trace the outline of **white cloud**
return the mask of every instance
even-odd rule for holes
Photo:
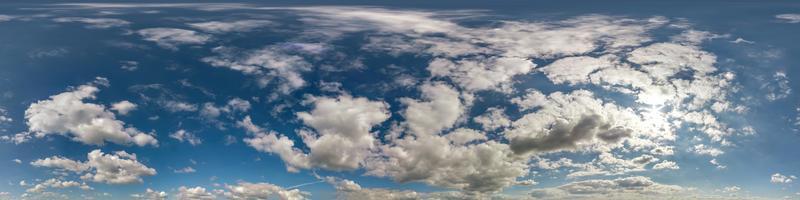
[[[12,162],[14,162],[18,164],[21,164],[23,162],[19,159],[13,159]]]
[[[131,111],[136,109],[137,107],[137,105],[125,100],[126,101],[122,101],[112,104],[112,105],[110,109],[115,111],[119,114],[122,115],[126,115]]]
[[[312,97],[306,101],[313,103],[314,109],[310,112],[296,112],[297,117],[307,125],[315,130],[314,134],[307,132],[302,134],[304,143],[310,148],[310,158],[313,164],[329,169],[340,170],[357,169],[363,161],[369,155],[369,151],[374,147],[375,139],[369,130],[389,118],[388,104],[380,101],[371,101],[366,98],[356,98],[346,95],[335,98],[323,97]]]
[[[15,18],[16,18],[16,17],[8,15],[4,15],[0,14],[0,22],[12,21],[11,20]]]
[[[7,116],[8,114],[6,110],[4,108],[0,107],[0,125],[4,123],[14,122],[13,121],[13,119]]]
[[[265,87],[276,79],[279,91],[285,94],[306,85],[306,81],[302,77],[301,73],[311,69],[311,64],[291,50],[279,46],[269,46],[262,49],[242,52],[235,49],[223,47],[217,47],[212,50],[219,55],[203,58],[202,60],[211,65],[217,67],[223,67],[242,72],[244,74],[254,76],[258,78],[257,82],[261,87]]]
[[[514,151],[521,154],[532,152],[548,152],[568,150],[578,150],[590,147],[603,147],[608,145],[613,146],[628,138],[640,136],[645,137],[665,137],[661,134],[670,134],[661,132],[650,132],[659,130],[656,121],[644,121],[630,109],[623,108],[611,103],[606,103],[594,97],[593,93],[585,90],[580,90],[567,94],[557,92],[550,94],[537,112],[527,114],[513,123],[512,128],[504,133]],[[652,135],[639,135],[641,134],[654,134]]]
[[[309,199],[310,193],[302,191],[298,189],[288,189],[268,183],[258,183],[240,182],[236,185],[227,185],[224,187],[228,190],[223,193],[225,197],[232,200],[261,200],[272,199],[274,196],[281,200],[300,200]]]
[[[214,21],[194,23],[189,23],[188,25],[194,28],[213,33],[239,32],[247,32],[259,28],[267,26],[274,25],[275,23],[271,21],[267,20],[240,20],[238,21]]]
[[[761,88],[769,93],[766,96],[767,100],[773,101],[785,98],[789,96],[792,91],[789,85],[789,79],[786,73],[779,71],[772,76],[772,80],[765,80],[761,87]]]
[[[66,158],[55,156],[30,162],[32,166],[54,168],[58,170],[68,171],[78,174],[84,173],[80,179],[96,182],[100,182],[110,184],[123,184],[142,183],[142,176],[152,176],[156,175],[156,170],[148,167],[138,161],[135,154],[130,154],[124,151],[118,151],[111,154],[105,154],[100,149],[91,151],[87,154],[88,160],[84,162],[71,160]]]
[[[86,28],[104,29],[109,28],[129,26],[130,22],[123,20],[119,19],[107,18],[95,18],[73,17],[60,17],[53,19],[53,21],[63,23],[72,22],[76,22],[86,24]]]
[[[144,146],[148,145],[157,146],[157,140],[151,135],[140,131],[133,127],[126,127],[126,123],[116,119],[115,115],[102,105],[84,102],[86,100],[92,100],[96,98],[95,94],[99,91],[98,85],[104,85],[96,83],[92,83],[80,86],[72,90],[51,96],[49,100],[41,100],[31,104],[29,108],[25,111],[25,116],[29,130],[32,133],[37,137],[42,137],[53,134],[63,135],[69,137],[73,140],[92,145],[103,145],[107,142],[125,145],[131,144],[135,144],[139,146]],[[98,81],[108,81],[103,78],[98,78]]]
[[[436,134],[444,129],[452,127],[463,113],[465,108],[461,101],[459,92],[444,83],[431,83],[422,85],[419,89],[422,94],[422,99],[418,100],[407,98],[400,99],[407,107],[402,116],[406,118],[406,122],[411,132],[418,135],[427,135]]]
[[[695,154],[702,155],[708,155],[714,157],[718,156],[725,153],[723,151],[717,148],[711,147],[704,144],[698,144],[693,147],[693,151]]]
[[[557,84],[568,83],[572,84],[581,83],[585,83],[589,81],[589,75],[601,69],[608,68],[618,65],[615,60],[617,59],[616,56],[610,55],[597,58],[586,56],[568,57],[560,59],[540,69],[540,70],[546,74],[551,81]]]
[[[169,101],[164,101],[162,106],[164,106],[168,111],[173,112],[193,112],[198,110],[198,106],[195,104],[179,101],[167,100]]]
[[[158,191],[148,188],[147,188],[144,193],[138,194],[132,194],[131,197],[135,199],[144,200],[166,200],[168,196],[166,192],[162,191]]]
[[[793,175],[786,176],[779,173],[776,173],[771,176],[770,181],[771,183],[780,184],[785,184],[792,183],[795,179],[796,181],[797,177]]]
[[[250,116],[246,116],[243,120],[237,123],[237,125],[247,130],[248,134],[252,135],[252,137],[243,139],[247,145],[252,147],[259,151],[267,153],[276,154],[285,162],[288,171],[293,172],[297,172],[300,168],[305,169],[311,167],[310,160],[306,154],[299,149],[294,147],[294,141],[285,136],[279,134],[273,131],[264,130],[252,123]]]
[[[139,67],[139,63],[135,61],[120,61],[121,66],[119,67],[122,69],[128,71],[136,71]]]
[[[178,188],[178,192],[175,197],[179,200],[214,200],[216,199],[216,195],[215,195],[209,191],[206,191],[206,188],[198,186],[196,187],[191,188],[183,186],[182,186]]]
[[[74,187],[79,188],[85,190],[92,190],[93,188],[89,186],[85,183],[81,183],[74,181],[64,181],[59,179],[53,178],[52,178],[37,184],[30,188],[26,190],[26,192],[31,193],[40,193],[44,192],[47,188],[63,188]]]
[[[473,121],[482,125],[483,130],[488,131],[493,131],[510,125],[511,121],[505,113],[504,109],[496,107],[488,108],[485,114],[473,118]]]
[[[657,170],[661,169],[672,170],[676,170],[680,169],[676,162],[672,161],[668,161],[666,160],[664,161],[663,161],[654,165],[653,168],[653,169]]]
[[[650,178],[641,176],[626,177],[608,180],[604,179],[594,179],[574,182],[565,184],[557,187],[541,189],[535,189],[530,193],[532,197],[539,199],[641,199],[664,198],[670,197],[675,198],[680,198],[680,196],[688,196],[687,189],[679,186],[662,184],[652,181]]]
[[[194,134],[190,132],[188,132],[182,129],[179,130],[169,135],[170,137],[175,139],[181,142],[187,142],[193,146],[198,146],[196,145],[202,144],[202,140]]]
[[[775,17],[783,22],[788,23],[800,23],[800,14],[778,14],[780,15],[776,15]]]
[[[137,31],[138,34],[144,38],[144,40],[154,42],[160,46],[167,49],[173,50],[177,50],[179,45],[200,45],[205,43],[211,39],[211,37],[207,35],[190,30],[179,29],[173,28],[149,28],[143,29]]]
[[[196,170],[190,166],[187,166],[187,167],[179,169],[174,170],[174,173],[192,173],[196,172]]]
[[[480,57],[472,59],[465,59],[453,61],[441,58],[437,58],[429,63],[428,69],[433,76],[444,77],[449,77],[461,87],[469,91],[473,91],[501,88],[510,88],[509,84],[513,76],[518,75],[526,74],[532,70],[536,65],[529,60],[525,59],[509,57],[493,57],[487,58]]]

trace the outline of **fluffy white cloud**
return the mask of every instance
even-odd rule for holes
[[[279,186],[268,183],[257,183],[241,182],[236,185],[227,185],[224,187],[228,190],[223,193],[225,197],[232,200],[264,200],[276,198],[282,200],[301,200],[308,199],[309,193],[301,191],[298,189],[286,189]]]
[[[662,169],[675,170],[680,169],[676,162],[672,161],[665,161],[667,160],[663,161],[654,165],[653,164],[653,169],[657,170]]]
[[[617,65],[615,56],[611,55],[607,55],[599,58],[584,56],[568,57],[560,59],[540,69],[544,73],[547,75],[548,79],[557,84],[568,83],[572,84],[581,83],[586,83],[589,79],[589,75],[601,69],[613,67],[613,66]]]
[[[370,130],[377,125],[389,118],[388,104],[380,101],[371,101],[366,98],[356,98],[346,95],[335,98],[323,97],[312,97],[306,101],[313,102],[314,108],[311,112],[296,112],[297,117],[307,125],[315,130],[315,134],[308,132],[301,132],[304,142],[310,150],[310,160],[316,165],[329,169],[342,170],[357,169],[373,148],[376,141]]]
[[[309,156],[299,149],[294,147],[294,141],[285,136],[278,134],[277,132],[264,130],[253,123],[250,116],[246,116],[243,120],[237,123],[237,125],[247,130],[248,134],[253,136],[250,138],[245,138],[244,142],[248,145],[259,151],[267,153],[276,154],[285,162],[288,171],[292,172],[296,172],[301,168],[310,168],[311,166]]]
[[[788,77],[785,72],[779,72],[774,73],[772,80],[765,80],[761,87],[761,88],[769,93],[766,96],[767,100],[772,101],[782,99],[788,97],[791,93],[791,88],[789,85],[789,81]]]
[[[509,126],[511,124],[511,120],[508,117],[504,112],[504,109],[496,107],[488,108],[485,114],[473,118],[473,121],[482,125],[483,130],[488,131],[492,131],[501,128]]]
[[[206,191],[206,188],[198,186],[196,187],[191,188],[183,186],[182,186],[178,188],[178,192],[175,197],[179,200],[214,200],[218,197],[209,191]]]
[[[780,14],[775,16],[775,18],[776,18],[783,21],[783,22],[790,23],[800,23],[800,14]]]
[[[187,167],[179,169],[174,170],[175,173],[193,173],[197,171],[193,168],[189,166],[187,166]]]
[[[461,100],[459,92],[453,88],[443,83],[422,84],[419,89],[422,94],[422,99],[418,100],[407,98],[400,99],[407,107],[402,116],[406,118],[406,122],[411,132],[418,135],[427,135],[436,134],[445,129],[452,127],[464,112],[464,106]]]
[[[13,119],[7,116],[8,114],[6,110],[4,108],[0,107],[0,124],[4,123],[8,123],[13,121]]]
[[[132,194],[131,197],[135,199],[144,200],[166,200],[168,196],[166,192],[162,191],[158,191],[148,188],[147,188],[144,193],[138,194]]]
[[[421,194],[410,190],[392,190],[377,188],[363,188],[358,184],[353,181],[344,179],[338,179],[331,177],[325,177],[326,181],[334,186],[336,190],[338,198],[343,199],[363,200],[372,199],[397,200],[404,199],[421,199]]]
[[[73,17],[60,17],[52,20],[58,22],[64,23],[69,22],[74,22],[86,24],[86,27],[89,28],[103,29],[108,28],[121,27],[126,26],[130,24],[130,22],[123,20],[119,19],[107,18],[95,18]]]
[[[64,170],[73,172],[78,173],[84,172],[90,168],[89,166],[82,162],[76,161],[70,159],[57,156],[50,157],[36,160],[30,163],[31,165],[39,167],[44,167],[55,168],[60,170]]]
[[[137,105],[125,100],[126,101],[122,101],[112,104],[111,109],[112,110],[116,111],[118,114],[122,115],[126,115],[131,111],[136,109],[137,107]]]
[[[634,176],[630,177],[619,178],[610,180],[600,179],[596,179],[573,182],[552,188],[536,189],[531,192],[531,196],[538,199],[638,199],[665,198],[669,197],[676,198],[687,195],[688,190],[679,186],[662,184],[654,182],[650,178],[641,176]]]
[[[714,157],[718,156],[725,153],[723,151],[717,148],[711,147],[704,144],[698,144],[693,147],[693,151],[695,154],[702,155],[706,155]]]
[[[611,103],[607,103],[595,98],[591,92],[583,90],[579,90],[568,94],[557,92],[549,95],[538,111],[527,114],[515,121],[509,131],[505,131],[505,137],[509,139],[509,143],[514,151],[521,154],[532,152],[549,152],[567,150],[577,150],[589,147],[603,147],[607,145],[615,145],[627,138],[635,137],[641,134],[660,129],[652,122],[643,121],[633,110],[620,107]],[[664,137],[657,135],[653,136],[647,135],[640,135],[644,137]],[[655,134],[660,132],[651,132]]]
[[[479,57],[477,58],[452,61],[442,58],[437,58],[429,63],[428,69],[433,76],[444,77],[449,77],[461,87],[469,91],[476,91],[480,90],[493,89],[497,87],[510,89],[509,83],[514,75],[528,74],[536,65],[529,60],[525,59],[509,57],[495,57],[487,58]]]
[[[204,44],[212,38],[210,36],[190,30],[181,29],[173,28],[148,28],[146,29],[142,29],[137,31],[138,34],[143,37],[144,40],[154,42],[158,45],[164,48],[173,50],[177,50],[179,45],[195,45]]]
[[[779,173],[776,173],[771,176],[770,181],[771,183],[780,184],[785,184],[792,183],[793,181],[797,179],[797,177],[793,175],[791,175],[787,176]]]
[[[208,57],[201,59],[205,62],[216,67],[223,67],[242,72],[244,74],[254,76],[258,78],[258,84],[264,88],[276,79],[279,80],[278,87],[281,92],[287,93],[306,85],[306,81],[302,77],[300,73],[311,70],[311,64],[302,57],[298,55],[289,48],[279,45],[266,47],[262,49],[243,52],[234,49],[222,47],[218,47],[212,50],[220,55]]]
[[[87,100],[92,100],[96,98],[95,95],[99,90],[97,80],[96,83],[85,84],[66,92],[51,96],[49,100],[41,100],[31,104],[29,108],[25,111],[25,116],[30,132],[34,134],[38,137],[42,137],[53,134],[63,135],[69,137],[73,140],[92,145],[103,145],[107,142],[125,145],[134,144],[140,146],[144,146],[148,145],[157,146],[157,140],[151,135],[140,131],[133,127],[126,127],[125,123],[116,119],[115,115],[102,105],[84,102]],[[98,81],[108,81],[103,78],[98,78]]]
[[[276,153],[290,166],[289,171],[295,171],[294,167],[307,168],[311,166],[320,167],[333,170],[350,170],[359,168],[370,153],[374,148],[377,141],[370,131],[373,127],[389,118],[388,107],[386,103],[378,101],[371,101],[365,98],[355,98],[347,95],[343,95],[336,98],[324,97],[310,97],[305,101],[314,105],[314,109],[309,112],[296,112],[297,117],[305,124],[314,129],[314,132],[304,130],[300,130],[303,141],[310,151],[307,155],[293,146],[294,142],[284,136],[280,136],[276,133],[263,131],[252,123],[248,117],[239,124],[256,137],[245,139],[246,143],[258,150],[271,153]]]
[[[110,184],[123,184],[142,183],[142,176],[151,176],[156,175],[156,170],[148,167],[138,161],[135,154],[130,154],[124,151],[118,151],[111,154],[107,154],[98,149],[92,151],[87,154],[88,160],[84,162],[71,160],[66,158],[55,156],[30,162],[32,166],[54,168],[79,174],[87,172],[81,176],[81,179],[96,182],[100,182]]]
[[[202,144],[202,140],[193,133],[181,129],[169,135],[170,137],[175,139],[181,142],[187,142],[193,146],[198,146],[196,145]]]
[[[194,23],[187,24],[194,28],[213,33],[239,32],[245,32],[253,30],[262,27],[273,25],[276,23],[268,20],[241,20],[237,21],[214,21]]]
[[[81,183],[74,181],[66,181],[54,178],[52,178],[37,184],[30,188],[26,190],[26,192],[31,193],[40,193],[44,192],[47,188],[63,188],[74,187],[79,188],[85,190],[89,190],[94,189],[85,183]]]

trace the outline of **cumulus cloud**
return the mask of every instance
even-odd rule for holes
[[[182,186],[178,188],[178,192],[175,197],[179,200],[215,200],[217,197],[210,191],[206,191],[206,188],[200,186],[192,187],[190,187]]]
[[[770,177],[770,181],[771,183],[780,184],[785,184],[792,183],[795,179],[796,181],[797,177],[793,175],[791,175],[787,176],[779,173],[775,173]]]
[[[800,23],[800,14],[778,14],[780,15],[776,15],[775,17],[783,22],[788,23]]]
[[[309,112],[296,112],[297,117],[308,126],[313,128],[316,134],[308,133],[302,134],[304,143],[309,147],[312,162],[325,168],[332,169],[353,169],[358,168],[360,163],[369,155],[369,151],[374,147],[375,138],[369,130],[389,118],[388,104],[378,101],[371,101],[366,98],[354,98],[346,95],[335,98],[321,97],[313,97],[307,100],[313,103],[314,109]]]
[[[65,23],[69,22],[74,23],[81,23],[86,24],[86,28],[102,29],[127,26],[131,23],[125,20],[110,18],[96,18],[74,17],[60,17],[52,20],[58,22]]]
[[[310,160],[307,155],[301,150],[295,147],[294,146],[294,141],[285,136],[274,131],[262,129],[253,123],[249,115],[237,123],[237,125],[245,129],[252,137],[244,139],[244,142],[249,146],[259,151],[272,154],[277,154],[286,165],[288,171],[292,172],[296,172],[300,169],[311,168]]]
[[[85,183],[81,183],[74,181],[66,181],[54,178],[43,181],[43,182],[34,185],[30,188],[26,190],[26,192],[31,193],[41,193],[45,191],[46,189],[51,188],[65,188],[72,187],[79,188],[85,190],[92,190],[93,188],[89,186]]]
[[[335,98],[325,97],[311,97],[305,101],[314,105],[314,109],[309,112],[296,112],[297,117],[305,124],[314,129],[314,132],[300,130],[304,144],[309,148],[310,152],[306,155],[295,148],[293,142],[284,136],[279,136],[275,133],[262,131],[246,118],[240,125],[245,127],[257,137],[245,140],[245,142],[257,149],[266,152],[279,154],[289,165],[306,166],[310,165],[335,170],[350,170],[358,168],[364,161],[374,147],[376,142],[375,138],[370,131],[373,127],[389,118],[388,105],[383,102],[370,100],[362,97],[359,98],[343,95]]]
[[[508,117],[504,112],[505,110],[497,107],[488,108],[485,114],[476,117],[472,120],[480,124],[485,131],[492,131],[501,128],[509,126],[511,124],[511,120]]]
[[[636,176],[627,177],[608,180],[604,179],[596,179],[580,181],[565,184],[557,187],[541,189],[535,189],[530,193],[532,197],[542,199],[629,199],[652,198],[659,198],[683,196],[688,189],[679,186],[662,184],[653,181],[648,177]]]
[[[144,40],[154,42],[161,47],[172,50],[177,50],[179,45],[200,45],[205,43],[211,39],[211,37],[207,35],[190,30],[181,29],[173,28],[148,28],[146,29],[142,29],[137,31],[138,34],[143,37]]]
[[[187,131],[182,129],[181,129],[169,135],[172,138],[177,140],[181,142],[186,142],[192,145],[192,146],[196,146],[200,144],[202,144],[202,140],[193,133]]]
[[[514,151],[521,154],[532,152],[549,152],[565,150],[577,150],[597,144],[602,144],[614,145],[623,140],[634,136],[635,130],[647,130],[657,128],[650,126],[631,110],[619,107],[613,104],[604,102],[595,98],[590,91],[580,90],[567,94],[557,92],[549,95],[544,103],[537,112],[531,113],[514,122],[511,129],[504,133]]]
[[[159,191],[148,188],[147,188],[144,193],[136,194],[132,194],[131,197],[135,199],[144,200],[166,200],[168,195],[165,191]]]
[[[80,179],[96,182],[111,184],[123,184],[142,183],[142,176],[152,176],[156,175],[156,170],[148,167],[138,161],[135,154],[130,154],[124,151],[118,151],[111,154],[107,154],[98,149],[87,153],[88,161],[77,161],[66,158],[55,156],[43,159],[37,159],[30,164],[37,167],[46,167],[78,174],[83,174]]]
[[[188,173],[193,173],[197,171],[193,168],[189,166],[187,166],[187,167],[179,169],[174,170],[175,173],[179,173],[183,174]]]
[[[449,77],[461,87],[469,91],[473,91],[489,89],[493,89],[497,87],[509,89],[511,85],[506,85],[511,81],[513,76],[517,75],[526,74],[532,70],[536,65],[527,59],[503,57],[479,58],[452,61],[447,59],[439,58],[435,59],[429,63],[428,69],[433,76],[445,77]]]
[[[400,99],[407,107],[403,113],[408,127],[412,133],[420,135],[438,134],[441,130],[452,127],[463,113],[465,109],[460,97],[460,93],[453,88],[443,83],[422,84],[419,89],[423,95],[421,100],[406,98]]]
[[[282,200],[300,200],[309,199],[310,193],[302,191],[298,189],[288,189],[268,183],[258,183],[240,182],[235,185],[226,185],[225,187],[227,190],[223,193],[226,198],[233,200],[264,200],[276,198]]]
[[[137,107],[137,105],[125,100],[126,101],[122,101],[112,104],[112,105],[110,109],[115,111],[119,114],[122,115],[126,115],[131,111],[136,109]]]
[[[676,162],[672,161],[665,161],[667,160],[663,161],[654,165],[653,164],[653,169],[660,170],[658,169],[672,170],[676,170],[680,169]]]
[[[70,137],[72,140],[92,145],[103,145],[107,142],[124,145],[135,144],[139,146],[144,146],[148,145],[157,146],[157,140],[151,135],[140,131],[134,127],[126,126],[125,122],[116,119],[115,115],[102,105],[85,102],[96,98],[95,94],[99,91],[98,85],[107,85],[107,79],[99,78],[95,82],[79,86],[66,92],[51,96],[48,100],[41,100],[31,104],[25,112],[25,116],[30,133],[33,133],[37,138],[55,134]]]
[[[311,64],[298,54],[295,50],[285,48],[282,46],[278,45],[276,46],[269,46],[261,49],[242,52],[233,48],[219,47],[213,49],[213,51],[220,55],[203,58],[203,61],[215,67],[223,67],[240,72],[247,75],[254,76],[258,79],[257,82],[261,87],[266,87],[273,81],[277,82],[278,89],[283,93],[288,93],[307,84],[300,73],[311,70]]]
[[[8,114],[6,110],[4,108],[0,107],[0,125],[5,125],[3,124],[13,122],[13,119],[7,116]],[[0,129],[1,130],[3,130],[4,129]]]

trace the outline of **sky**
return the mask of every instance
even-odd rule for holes
[[[800,107],[796,93],[800,48],[796,32],[800,32],[800,3],[789,1],[619,1],[599,2],[573,1],[404,1],[200,2],[164,3],[151,1],[106,3],[42,1],[0,4],[0,199],[525,199],[800,199],[800,161],[796,157],[800,140]]]

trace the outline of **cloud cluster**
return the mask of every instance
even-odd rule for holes
[[[157,140],[150,134],[142,132],[133,127],[126,126],[125,122],[121,121],[103,105],[85,102],[96,98],[95,95],[99,90],[98,86],[107,85],[107,80],[103,78],[98,78],[95,82],[79,86],[66,92],[51,96],[48,100],[41,100],[31,104],[25,112],[25,119],[31,133],[38,137],[42,137],[53,134],[66,136],[75,141],[93,145],[103,145],[107,142],[124,145],[134,144],[140,146],[157,146]],[[122,115],[122,108],[112,106]]]
[[[797,177],[793,175],[788,176],[778,173],[776,173],[771,176],[770,181],[771,183],[780,184],[786,184],[794,182],[797,178]]]
[[[195,31],[182,29],[172,28],[148,28],[139,30],[136,33],[140,35],[144,40],[154,42],[161,47],[172,50],[177,50],[179,45],[197,45],[204,44],[212,38],[205,34],[199,33]]]
[[[35,160],[29,164],[38,167],[46,167],[67,172],[82,174],[80,179],[96,182],[111,184],[126,184],[141,183],[144,176],[152,176],[156,175],[156,170],[148,167],[138,161],[135,154],[130,154],[124,151],[118,151],[111,154],[107,154],[98,149],[87,153],[88,161],[77,161],[62,157],[56,156]]]
[[[679,186],[662,184],[652,181],[650,178],[641,176],[627,177],[607,180],[605,179],[596,179],[573,182],[552,188],[538,189],[531,191],[531,196],[538,199],[638,199],[643,198],[650,199],[654,198],[663,199],[675,198],[686,195],[687,189]]]
[[[37,184],[30,188],[26,190],[26,192],[31,193],[40,193],[44,192],[47,188],[63,188],[74,187],[79,188],[83,190],[89,190],[94,189],[85,183],[81,183],[74,181],[64,181],[59,179],[53,178],[49,179]]]
[[[241,182],[235,185],[227,185],[224,187],[228,190],[222,194],[228,199],[233,200],[264,200],[276,198],[282,200],[300,200],[309,199],[310,194],[299,190],[300,189],[286,189],[279,186],[268,183],[257,183]]]
[[[166,192],[162,191],[158,191],[148,188],[147,188],[144,193],[138,194],[132,194],[131,197],[135,199],[146,200],[166,200],[168,196]]]

